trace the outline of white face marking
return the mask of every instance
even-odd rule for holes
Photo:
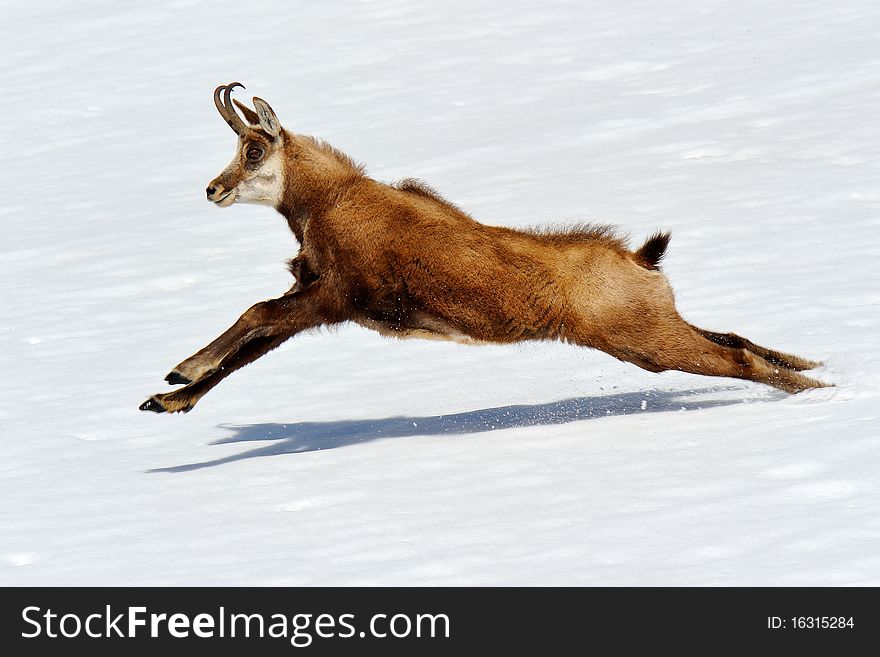
[[[282,197],[284,184],[283,169],[283,161],[281,149],[275,149],[262,161],[256,170],[246,172],[235,189],[235,202],[261,204],[268,205],[274,208],[280,203]]]
[[[256,169],[246,168],[241,163],[242,149],[247,142],[239,139],[236,155],[227,167],[211,184],[225,188],[212,199],[218,207],[227,207],[235,202],[244,203],[264,204],[274,208],[280,204],[284,188],[284,178],[283,153],[281,148],[272,148]],[[228,189],[224,181],[237,181],[234,187]]]

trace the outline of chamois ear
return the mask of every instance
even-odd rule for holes
[[[272,137],[277,137],[281,131],[281,126],[279,121],[273,110],[266,101],[254,96],[253,101],[259,121],[259,125]]]
[[[234,103],[241,112],[246,120],[251,126],[255,127],[259,125],[259,119],[257,113],[238,100],[233,98]]]

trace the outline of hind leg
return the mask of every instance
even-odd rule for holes
[[[801,374],[797,371],[815,367],[818,363],[760,347],[737,335],[705,331],[687,323],[676,310],[674,295],[666,278],[659,271],[650,271],[631,263],[624,267],[618,263],[612,274],[585,276],[570,291],[562,337],[575,343],[600,349],[618,358],[651,371],[678,370],[702,375],[732,377],[760,382],[793,393],[811,388],[826,387],[825,383]],[[600,264],[606,269],[616,266],[614,261]]]
[[[776,358],[777,362],[772,362],[745,346],[753,344],[741,338],[742,343],[731,340],[731,345],[719,343],[704,336],[702,331],[680,320],[668,323],[649,331],[643,325],[628,335],[626,331],[618,332],[613,340],[621,346],[610,345],[605,350],[617,357],[652,371],[677,370],[701,375],[731,377],[755,381],[776,387],[790,393],[795,393],[812,388],[827,387],[828,384],[806,376],[782,364],[782,358]],[[804,360],[793,357],[792,364],[803,364]],[[773,357],[780,356],[777,352],[765,351]]]
[[[819,367],[821,363],[789,354],[761,347],[742,337],[733,333],[720,333],[706,330],[693,326],[696,331],[709,340],[723,346],[739,349],[746,349],[759,356],[771,364],[797,371],[809,370]]]

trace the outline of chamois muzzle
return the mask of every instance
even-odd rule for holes
[[[236,197],[235,193],[235,189],[227,189],[224,185],[213,182],[206,190],[207,200],[215,204],[220,207],[226,207],[234,202]]]

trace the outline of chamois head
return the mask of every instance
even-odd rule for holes
[[[283,144],[285,135],[273,110],[264,100],[254,97],[253,102],[256,112],[235,99],[235,104],[241,111],[247,122],[243,121],[232,104],[231,93],[235,87],[245,87],[237,82],[215,88],[214,102],[220,114],[238,136],[237,152],[231,162],[209,185],[206,190],[208,200],[221,207],[226,207],[235,202],[256,203],[277,206],[283,193]]]

